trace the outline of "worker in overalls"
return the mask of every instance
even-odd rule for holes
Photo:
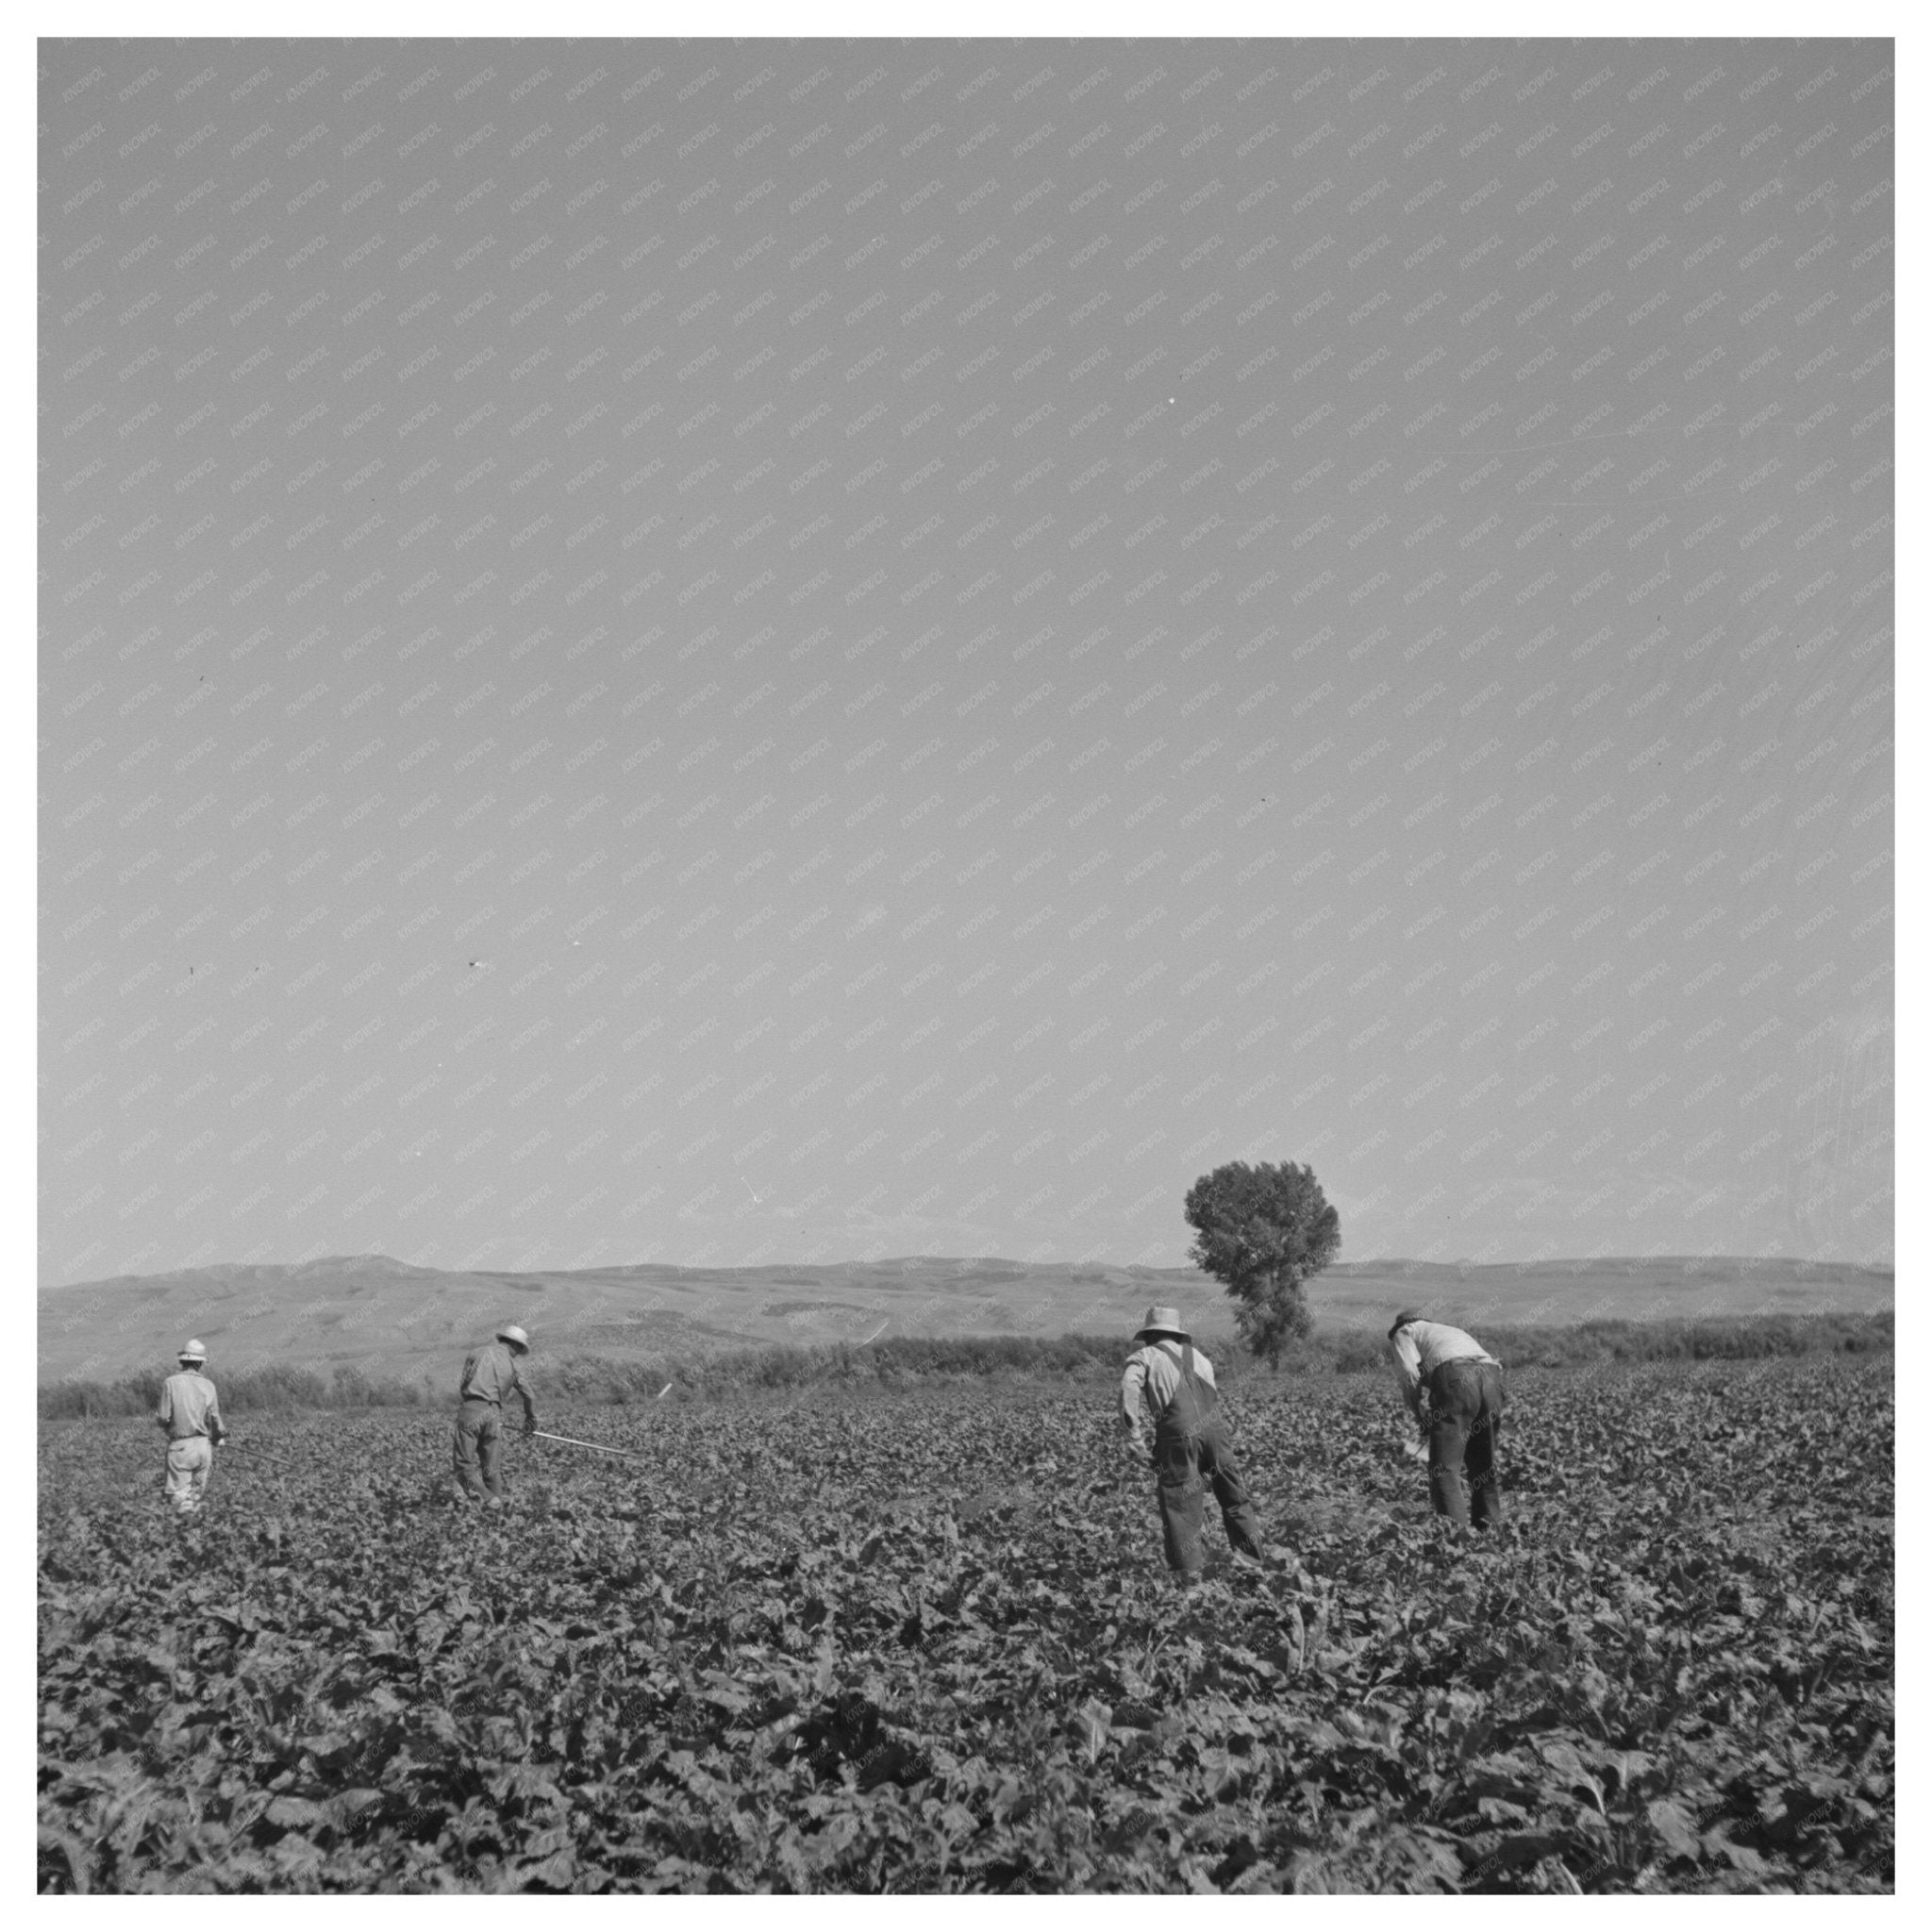
[[[1199,1578],[1206,1564],[1202,1537],[1204,1475],[1212,1486],[1229,1542],[1235,1551],[1259,1559],[1262,1556],[1259,1523],[1232,1455],[1210,1361],[1194,1347],[1174,1307],[1153,1307],[1134,1340],[1143,1344],[1128,1358],[1122,1386],[1121,1417],[1157,1471],[1166,1562],[1185,1582]]]

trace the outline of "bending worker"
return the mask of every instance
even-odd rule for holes
[[[1259,1524],[1231,1454],[1209,1359],[1195,1350],[1174,1307],[1153,1307],[1135,1340],[1145,1344],[1128,1358],[1122,1385],[1121,1412],[1124,1426],[1135,1436],[1157,1472],[1166,1562],[1186,1580],[1197,1578],[1203,1571],[1203,1475],[1211,1482],[1231,1547],[1258,1559],[1262,1555]]]
[[[459,1383],[459,1403],[453,1441],[453,1471],[465,1497],[501,1501],[506,1493],[501,1468],[502,1406],[512,1392],[523,1402],[525,1436],[536,1433],[536,1417],[532,1393],[519,1365],[531,1347],[524,1328],[513,1324],[498,1328],[493,1343],[466,1357]]]
[[[207,1354],[200,1341],[190,1340],[178,1354],[179,1370],[163,1381],[155,1421],[169,1438],[166,1455],[166,1492],[177,1518],[185,1521],[199,1512],[211,1466],[213,1446],[226,1440],[227,1432],[220,1415],[216,1387],[201,1372]]]
[[[1406,1310],[1398,1315],[1389,1332],[1387,1346],[1407,1403],[1428,1442],[1431,1494],[1435,1511],[1461,1526],[1488,1527],[1501,1523],[1501,1493],[1495,1454],[1504,1405],[1502,1366],[1467,1332]],[[1430,1399],[1425,1416],[1422,1397],[1425,1388]]]

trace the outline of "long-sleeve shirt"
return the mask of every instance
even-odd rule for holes
[[[1418,1405],[1420,1388],[1438,1366],[1452,1360],[1466,1359],[1500,1366],[1472,1336],[1457,1328],[1430,1321],[1407,1324],[1388,1340],[1387,1349],[1405,1398],[1412,1409]]]
[[[1124,1426],[1144,1435],[1167,1409],[1182,1381],[1182,1344],[1172,1341],[1150,1343],[1135,1352],[1126,1362],[1121,1391],[1121,1413]],[[1197,1378],[1210,1388],[1215,1386],[1214,1371],[1208,1359],[1197,1347],[1193,1352],[1193,1367]]]
[[[522,1401],[526,1421],[534,1423],[534,1397],[522,1373],[518,1359],[508,1345],[497,1341],[473,1354],[465,1359],[459,1386],[460,1400],[483,1400],[499,1406],[512,1393]]]
[[[217,1391],[212,1382],[201,1374],[185,1370],[168,1377],[163,1383],[156,1417],[158,1424],[166,1430],[172,1441],[205,1436],[218,1442],[227,1434],[219,1411]]]

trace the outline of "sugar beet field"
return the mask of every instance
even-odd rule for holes
[[[1894,1878],[1892,1357],[1883,1356],[1516,1374],[1502,1452],[1512,1525],[1495,1543],[1458,1544],[1428,1516],[1424,1473],[1404,1458],[1386,1377],[1249,1377],[1228,1402],[1277,1561],[1217,1568],[1184,1593],[1163,1573],[1150,1474],[1127,1464],[1104,1384],[1023,1382],[853,1397],[813,1390],[781,1404],[546,1411],[543,1426],[643,1451],[642,1466],[513,1440],[509,1507],[466,1514],[446,1501],[447,1419],[408,1412],[238,1419],[241,1447],[220,1457],[195,1557],[183,1561],[161,1504],[155,1432],[140,1424],[43,1424],[40,1451],[40,1890],[129,1892],[1890,1891]]]

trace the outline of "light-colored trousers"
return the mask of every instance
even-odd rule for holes
[[[191,1515],[200,1508],[212,1461],[212,1446],[205,1436],[170,1441],[166,1461],[166,1493],[177,1515]]]

